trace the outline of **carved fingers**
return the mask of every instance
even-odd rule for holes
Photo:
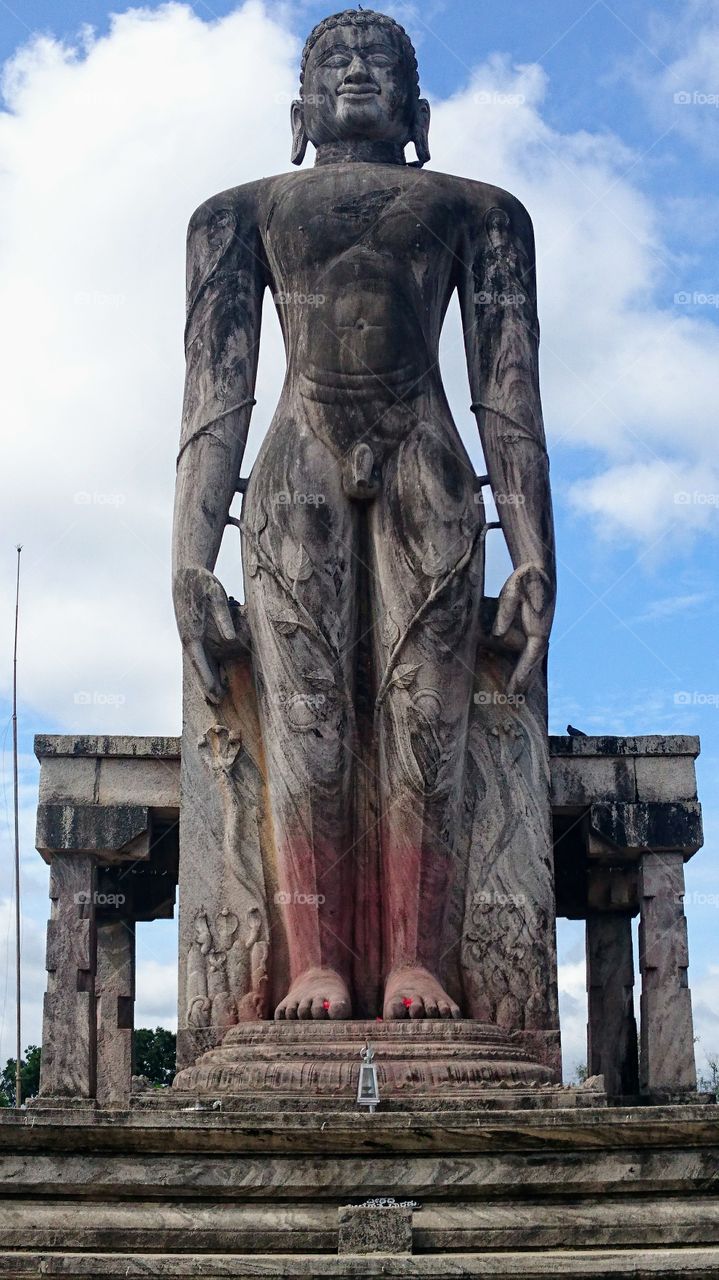
[[[174,592],[175,606],[181,638],[190,661],[198,676],[207,700],[214,704],[219,703],[224,695],[225,685],[220,665],[223,652],[237,645],[237,634],[228,599],[220,582],[209,570],[200,566],[193,566],[180,571],[176,578]]]
[[[508,684],[508,693],[513,696],[526,690],[536,669],[542,661],[547,649],[554,608],[554,588],[549,576],[538,564],[527,564],[520,567],[513,572],[501,592],[493,633],[495,637],[504,637],[516,621],[525,639],[517,664]]]

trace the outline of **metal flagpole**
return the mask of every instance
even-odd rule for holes
[[[22,545],[17,545],[17,564],[13,667],[13,708],[12,712],[13,734],[14,825],[15,853],[15,913],[16,935],[16,1074],[15,1097],[16,1107],[20,1107],[22,1102],[21,1089],[21,953],[20,868],[18,769],[17,698],[17,663],[20,569],[20,560]]]

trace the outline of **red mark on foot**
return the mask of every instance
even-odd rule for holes
[[[409,1008],[413,1003],[413,998],[409,997],[403,997],[403,1003],[406,1008]]]
[[[324,1000],[323,1003],[323,1007],[325,1010],[329,1010],[330,1006],[330,1001],[328,1000]]]

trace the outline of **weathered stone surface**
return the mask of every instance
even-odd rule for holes
[[[338,1211],[338,1254],[375,1255],[412,1254],[412,1209],[398,1205],[377,1206],[365,1205],[361,1206],[343,1206]]]
[[[687,857],[701,847],[703,836],[700,806],[694,801],[678,803],[657,803],[639,802],[632,804],[620,802],[600,802],[592,804],[590,812],[591,829],[603,840],[619,849],[637,854],[644,851],[680,851]]]
[[[100,1280],[103,1276],[134,1277],[201,1277],[205,1280],[249,1280],[261,1276],[287,1277],[287,1264],[292,1265],[292,1276],[321,1277],[353,1277],[357,1280],[368,1280],[372,1277],[429,1277],[433,1280],[448,1280],[455,1277],[491,1276],[499,1280],[520,1275],[525,1280],[549,1276],[607,1276],[637,1280],[656,1276],[671,1280],[691,1275],[700,1280],[715,1280],[719,1273],[719,1250],[712,1248],[639,1251],[553,1251],[544,1255],[522,1253],[432,1256],[404,1258],[394,1255],[329,1257],[320,1255],[297,1257],[262,1255],[240,1258],[222,1254],[202,1257],[117,1254],[103,1257],[74,1254],[63,1255],[37,1254],[25,1257],[0,1253],[0,1275],[11,1280],[24,1280],[29,1277],[59,1276]]]
[[[638,1045],[633,1003],[634,973],[631,914],[616,912],[593,912],[588,916],[586,928],[588,1011],[588,1067],[590,1075],[602,1075],[607,1094],[611,1097],[635,1095],[638,1091]]]
[[[128,1106],[132,1072],[132,1043],[135,990],[135,924],[124,918],[119,907],[115,913],[120,916],[116,919],[101,919],[97,926],[97,1099],[99,1106]]]
[[[591,757],[598,756],[688,756],[695,759],[700,753],[700,741],[698,736],[688,735],[667,735],[621,736],[600,735],[574,736],[552,735],[550,739],[550,750],[553,756]]]
[[[688,985],[688,953],[686,923],[684,911],[684,871],[682,853],[648,853],[642,858],[640,874],[640,899],[641,909],[639,939],[642,980],[641,1007],[641,1087],[649,1093],[696,1089],[696,1077],[691,996]]]
[[[45,856],[51,856],[56,851],[81,854],[93,852],[105,862],[120,859],[147,860],[150,852],[150,816],[147,806],[125,803],[118,805],[39,804],[37,814],[36,847]]]
[[[48,985],[44,1000],[41,1075],[41,1093],[48,1095],[90,1099],[94,1097],[96,1084],[96,1016],[95,993],[96,956],[96,871],[93,857],[80,853],[57,853],[53,859],[50,880],[52,912],[47,931],[46,967],[48,971]]]
[[[150,758],[156,760],[178,760],[180,755],[180,739],[174,737],[112,735],[41,735],[35,735],[34,748],[36,757],[40,760],[65,757],[80,758],[112,757],[119,758]]]
[[[0,1195],[5,1193],[0,1218],[0,1275],[109,1274],[206,1275],[320,1275],[326,1267],[350,1266],[326,1274],[389,1275],[402,1255],[336,1254],[339,1242],[338,1202],[380,1198],[414,1201],[412,1275],[449,1275],[456,1261],[464,1268],[455,1274],[517,1274],[520,1259],[524,1274],[642,1275],[651,1258],[662,1260],[657,1275],[681,1275],[688,1258],[718,1261],[719,1243],[719,1114],[714,1106],[615,1108],[573,1111],[485,1113],[479,1106],[447,1105],[444,1111],[421,1112],[407,1106],[369,1116],[318,1106],[304,1112],[296,1107],[263,1115],[177,1109],[175,1094],[170,1112],[145,1100],[142,1113],[0,1112]]]

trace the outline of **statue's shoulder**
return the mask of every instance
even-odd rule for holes
[[[472,179],[427,170],[446,187],[447,195],[460,205],[465,217],[474,222],[483,219],[490,210],[500,209],[508,215],[513,226],[520,234],[524,232],[532,233],[532,221],[527,209],[511,192],[495,185]]]
[[[264,178],[232,187],[211,196],[196,208],[189,221],[189,233],[202,229],[223,215],[241,215],[249,219],[260,216],[262,207],[277,178]]]

